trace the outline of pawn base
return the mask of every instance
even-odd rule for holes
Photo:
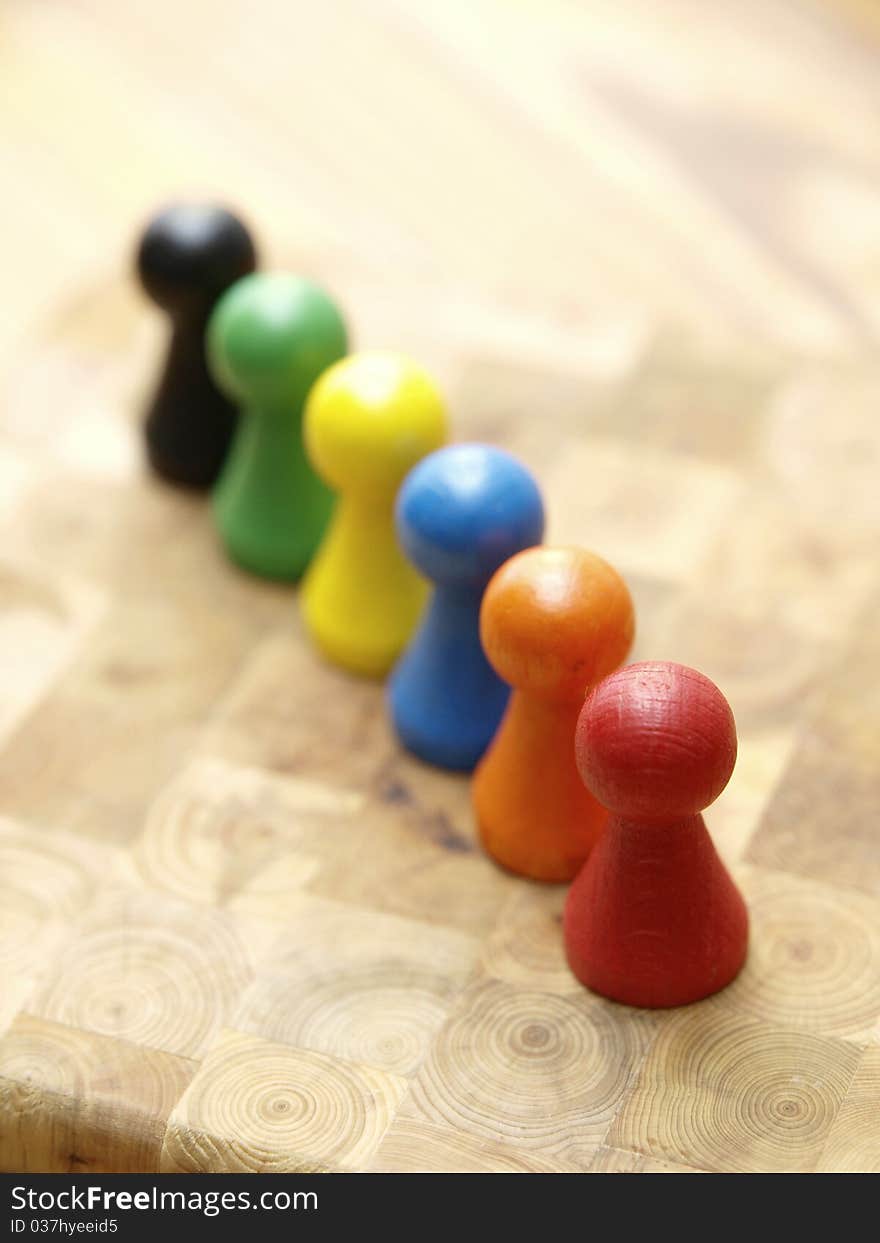
[[[689,1004],[722,990],[736,978],[747,955],[748,915],[744,901],[716,851],[700,815],[676,822],[644,826],[613,819],[569,891],[564,912],[563,926],[567,958],[574,975],[591,990],[617,1002],[643,1008],[665,1008]]]

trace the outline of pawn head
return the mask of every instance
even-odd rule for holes
[[[145,292],[161,308],[172,315],[207,314],[219,296],[232,284],[255,269],[256,255],[253,240],[242,222],[226,209],[211,205],[179,204],[167,207],[152,219],[141,239],[137,254],[137,272]]]
[[[354,354],[327,370],[309,394],[304,421],[304,438],[307,454],[318,473],[337,491],[393,499],[405,475],[420,459],[443,444],[447,435],[447,422],[442,398],[430,377],[417,364],[400,355],[379,351]]]
[[[545,518],[539,489],[531,474],[516,458],[503,450],[480,444],[458,444],[439,449],[420,462],[408,474],[399,493],[396,506],[397,537],[411,562],[427,577],[440,584],[483,588],[498,567],[517,552],[541,542]]]
[[[482,601],[479,629],[486,656],[500,676],[515,687],[550,699],[581,701],[588,687],[617,667],[630,651],[634,633],[634,608],[626,584],[612,567],[593,553],[574,547],[534,547],[521,552],[502,565],[490,581]]]
[[[576,732],[576,759],[582,779],[599,802],[620,817],[649,821],[680,818],[696,814],[711,804],[727,785],[735,764],[737,748],[735,724],[729,704],[715,684],[696,670],[669,662],[643,662],[620,669],[596,686],[583,705]]]
[[[346,329],[338,309],[322,289],[303,278],[283,273],[257,273],[240,280],[222,296],[209,320],[207,334],[208,363],[218,385],[238,404],[298,410],[319,374],[344,355],[347,347]]]

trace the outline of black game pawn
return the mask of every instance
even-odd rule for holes
[[[207,322],[217,300],[231,284],[256,269],[256,254],[253,240],[244,225],[226,209],[212,206],[182,204],[167,207],[152,220],[141,239],[137,256],[137,274],[146,293],[171,318],[171,340],[163,372],[145,420],[146,453],[153,468],[163,479],[195,489],[211,488],[223,464],[236,425],[237,411],[215,386],[206,366],[204,338]]]

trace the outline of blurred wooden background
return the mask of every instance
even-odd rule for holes
[[[240,206],[266,243],[268,255],[339,276],[348,291],[380,288],[358,306],[364,343],[394,337],[401,346],[442,308],[466,333],[499,331],[552,334],[557,349],[583,347],[582,327],[625,333],[660,314],[715,331],[767,336],[813,352],[873,341],[880,328],[880,14],[873,0],[461,0],[187,0],[6,0],[0,11],[0,165],[4,170],[0,233],[4,291],[0,327],[0,360],[67,289],[73,298],[98,269],[113,274],[127,258],[135,226],[160,200],[188,193],[218,196]]]

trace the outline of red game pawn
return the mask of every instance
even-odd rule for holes
[[[691,1003],[724,988],[741,970],[747,951],[748,919],[745,903],[717,853],[700,814],[724,789],[734,768],[737,746],[734,720],[728,703],[713,682],[691,668],[667,662],[645,662],[620,669],[597,685],[582,707],[576,733],[576,759],[582,779],[597,800],[611,812],[608,827],[570,888],[563,919],[568,962],[576,977],[591,989],[618,1002],[641,1007],[667,1007]]]

